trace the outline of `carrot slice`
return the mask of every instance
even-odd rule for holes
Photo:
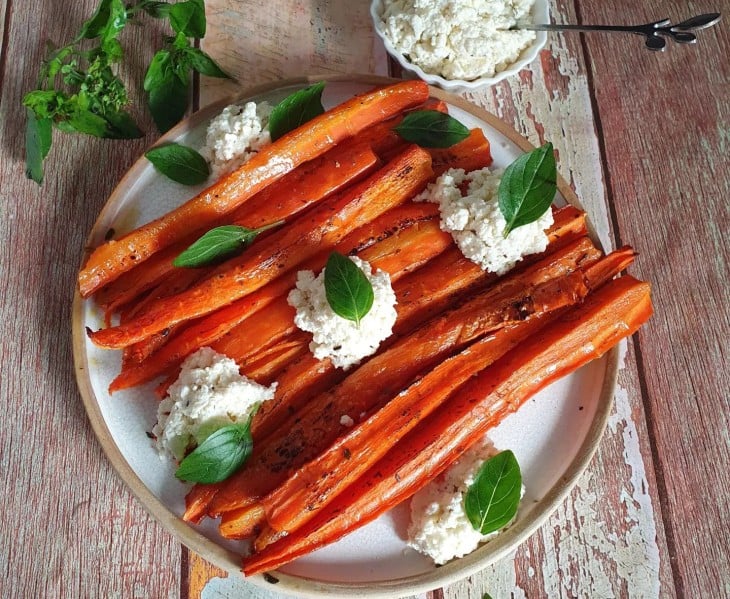
[[[102,347],[118,349],[139,341],[152,334],[183,321],[202,316],[251,293],[323,250],[332,247],[351,231],[394,206],[402,203],[421,190],[432,174],[429,153],[413,145],[398,158],[370,177],[341,195],[326,201],[289,225],[254,244],[240,256],[227,261],[208,278],[185,292],[159,301],[144,314],[125,324],[89,333],[93,342]]]
[[[208,226],[232,211],[254,195],[301,164],[318,156],[345,139],[352,137],[370,125],[388,118],[407,108],[423,102],[428,98],[428,87],[423,81],[407,81],[372,91],[349,100],[300,126],[261,150],[246,163],[177,209],[137,229],[118,240],[109,241],[95,250],[79,274],[79,288],[82,296],[87,297],[107,283],[160,250],[180,240],[199,228]]]
[[[286,472],[312,458],[344,431],[339,419],[344,414],[352,414],[357,417],[377,407],[379,402],[398,393],[416,376],[434,366],[444,358],[472,341],[512,322],[525,319],[536,310],[531,293],[539,285],[595,261],[601,255],[596,249],[591,259],[584,249],[567,248],[549,256],[526,270],[503,277],[490,289],[457,308],[424,325],[412,334],[399,340],[388,349],[377,354],[350,375],[337,387],[309,401],[305,410],[288,421],[256,447],[246,466],[226,481],[211,503],[210,512],[214,515],[251,503],[270,491],[285,478]]]
[[[605,353],[608,349],[635,331],[652,314],[649,285],[627,276],[607,283],[583,303],[511,351],[464,386],[418,428],[412,431],[372,468],[316,518],[244,561],[244,572],[248,575],[270,570],[335,540],[369,522],[410,496],[440,474],[489,429],[497,424],[543,387]],[[503,329],[497,335],[507,334]]]

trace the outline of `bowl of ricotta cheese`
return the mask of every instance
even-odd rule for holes
[[[520,23],[549,23],[547,0],[372,0],[371,10],[375,31],[382,40],[387,51],[407,71],[429,83],[450,91],[469,91],[488,86],[517,73],[534,59],[547,40],[547,33],[510,29]]]

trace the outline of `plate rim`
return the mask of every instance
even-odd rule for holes
[[[83,404],[96,438],[117,474],[150,515],[181,543],[214,565],[243,580],[269,590],[290,592],[305,597],[325,597],[340,596],[345,593],[350,597],[391,598],[395,595],[420,593],[450,584],[469,576],[508,555],[540,528],[565,500],[589,465],[602,439],[613,405],[619,367],[619,345],[604,354],[606,365],[595,415],[577,452],[561,477],[535,505],[528,515],[493,540],[467,555],[428,572],[397,579],[344,584],[288,574],[277,571],[269,575],[242,576],[240,555],[218,545],[174,514],[151,492],[134,471],[116,444],[105,421],[91,383],[87,357],[83,299],[76,283],[72,306],[72,343],[75,378]],[[217,113],[230,103],[283,88],[309,84],[321,81],[362,85],[387,85],[403,80],[368,74],[347,74],[343,75],[312,75],[278,80],[243,89],[206,106],[183,121],[155,141],[153,145],[171,141]],[[85,242],[79,265],[79,271],[95,246],[101,242],[111,223],[111,214],[117,203],[117,196],[125,194],[134,183],[136,172],[147,164],[143,153],[128,170],[108,197]],[[486,123],[524,151],[530,151],[535,147],[516,130],[493,114],[455,94],[430,86],[431,96],[449,103]],[[558,173],[558,189],[567,203],[584,210],[583,205],[565,179]],[[587,219],[589,236],[598,247],[605,251],[592,223]]]

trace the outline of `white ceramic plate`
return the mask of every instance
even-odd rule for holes
[[[274,574],[279,581],[274,590],[307,596],[376,596],[389,597],[425,591],[464,577],[503,557],[538,528],[568,493],[596,450],[611,404],[616,376],[617,354],[615,350],[544,390],[490,434],[496,448],[513,450],[521,465],[527,491],[515,523],[511,528],[467,557],[437,568],[426,558],[407,547],[404,540],[408,517],[405,504],[336,544],[291,563]],[[174,465],[161,461],[146,434],[156,421],[156,402],[151,385],[109,396],[106,388],[120,368],[120,352],[101,351],[87,340],[84,327],[101,328],[102,314],[92,301],[83,301],[76,293],[73,311],[74,357],[79,388],[95,432],[114,467],[145,506],[180,541],[217,566],[240,575],[240,553],[246,546],[219,538],[213,521],[196,528],[181,521],[187,487],[174,478]],[[158,216],[193,196],[196,190],[172,182],[157,174],[143,157],[130,170],[113,193],[92,230],[87,247],[99,246],[110,227],[118,235]],[[433,89],[433,95],[448,101],[451,114],[470,127],[482,127],[491,143],[495,167],[505,166],[531,145],[496,118],[452,95]],[[334,105],[356,94],[392,80],[367,76],[330,78],[323,97],[326,107]],[[195,147],[201,147],[208,121],[227,104],[219,103],[204,109],[163,137]],[[299,79],[252,90],[236,99],[276,101],[312,81]],[[563,200],[578,204],[570,188],[561,180],[559,185]],[[269,585],[263,576],[249,578],[254,584]]]

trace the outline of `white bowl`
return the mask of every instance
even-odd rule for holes
[[[541,49],[545,46],[547,39],[547,32],[536,32],[536,38],[533,43],[524,50],[518,59],[507,68],[496,73],[491,77],[482,77],[471,80],[447,79],[438,75],[424,72],[418,65],[412,63],[400,52],[396,50],[381,28],[381,16],[383,12],[383,0],[372,0],[370,9],[375,31],[382,40],[387,51],[407,71],[430,84],[452,92],[461,91],[470,91],[489,86],[517,73],[535,59]],[[533,23],[549,23],[548,0],[535,0],[531,13]]]

